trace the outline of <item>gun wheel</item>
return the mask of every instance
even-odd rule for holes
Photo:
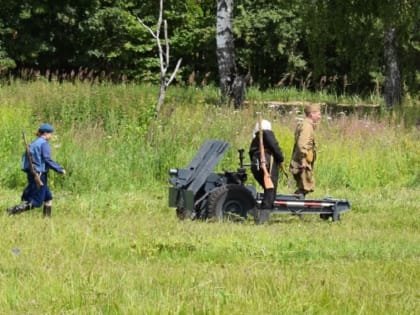
[[[208,208],[207,219],[238,221],[243,221],[247,216],[248,211],[254,210],[255,205],[255,200],[250,191],[242,185],[231,184],[219,187],[209,195],[208,202]]]

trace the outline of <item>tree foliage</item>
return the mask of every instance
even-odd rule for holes
[[[420,85],[419,63],[420,57],[420,8],[416,0],[351,0],[347,1],[331,0],[235,0],[235,7],[233,12],[236,61],[240,71],[251,75],[253,82],[262,88],[289,85],[312,89],[322,89],[326,85],[335,92],[370,92],[378,83],[383,86],[385,71],[384,37],[387,31],[394,27],[396,36],[396,52],[405,89],[416,93]],[[159,63],[156,56],[154,39],[136,21],[136,16],[141,16],[147,25],[156,25],[159,2],[138,0],[2,0],[2,9],[0,13],[0,71],[17,71],[22,68],[34,68],[42,71],[50,70],[69,71],[73,69],[88,68],[96,72],[123,74],[132,79],[154,82],[159,81]],[[201,84],[218,82],[218,74],[216,50],[216,0],[165,0],[164,5],[173,59],[183,58],[183,66],[177,79],[178,83]]]
[[[300,8],[299,1],[289,2],[291,1],[277,0],[272,1],[268,0],[253,1],[251,0],[243,0],[238,2],[235,20],[236,31],[239,51],[241,56],[240,61],[241,66],[247,69],[251,72],[253,79],[260,83],[262,87],[267,87],[277,83],[288,73],[300,73],[306,70],[306,62],[303,56],[300,48],[303,32],[302,17],[299,12]]]

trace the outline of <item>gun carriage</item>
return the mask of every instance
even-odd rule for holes
[[[225,171],[221,173],[213,173],[215,167],[230,147],[227,142],[216,140],[208,140],[202,146],[188,166],[182,169],[169,169],[169,181],[171,185],[169,189],[169,207],[176,208],[176,213],[179,219],[225,220],[223,219],[245,220],[249,213],[253,215],[256,223],[263,223],[268,220],[271,213],[283,213],[299,215],[306,214],[319,214],[321,219],[339,221],[341,213],[350,210],[351,206],[347,200],[326,198],[320,200],[310,199],[304,199],[304,195],[294,194],[277,194],[272,209],[268,210],[259,210],[264,195],[256,190],[255,186],[246,184],[247,178],[246,167],[251,165],[244,163],[244,150],[239,148],[239,168],[235,171]]]

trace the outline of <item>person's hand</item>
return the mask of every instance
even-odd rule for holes
[[[62,175],[66,175],[66,172],[64,168],[62,171]]]

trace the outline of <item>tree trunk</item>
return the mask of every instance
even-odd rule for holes
[[[167,87],[166,82],[165,83],[166,79],[164,76],[161,80],[159,92],[158,101],[154,111],[154,118],[156,119],[161,107],[163,104],[165,99]]]
[[[160,0],[160,5],[159,16],[156,31],[155,33],[151,28],[144,24],[142,20],[138,16],[137,18],[141,25],[147,29],[155,39],[156,41],[159,53],[160,68],[161,72],[160,87],[158,99],[155,109],[154,114],[154,118],[156,119],[161,107],[164,102],[167,88],[173,80],[181,64],[182,58],[179,59],[171,76],[167,79],[167,72],[169,67],[170,61],[170,51],[167,28],[167,21],[163,19],[163,0]],[[163,22],[164,41],[165,47],[162,47],[160,36],[161,28]]]
[[[236,109],[242,105],[244,96],[245,84],[245,80],[242,76],[238,76],[235,59],[235,54],[234,41],[232,27],[232,22],[233,0],[217,0],[217,25],[216,29],[217,55],[220,85],[221,95],[221,102],[223,106],[233,97],[235,100],[234,104]]]
[[[401,103],[402,96],[401,79],[398,58],[396,48],[396,33],[395,28],[390,28],[385,32],[384,46],[385,68],[384,98],[387,109],[390,110],[396,105],[400,105]]]

